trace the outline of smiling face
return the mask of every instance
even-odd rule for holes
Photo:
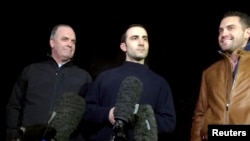
[[[62,64],[67,62],[73,57],[75,52],[75,48],[76,38],[75,33],[71,27],[67,26],[59,26],[56,31],[54,35],[51,37],[50,42],[52,56],[56,61],[57,63]]]
[[[230,16],[222,19],[222,20],[219,27],[219,34],[218,38],[219,44],[222,50],[230,52],[232,52],[236,49],[245,47],[248,41],[249,36],[248,29],[244,27],[240,20],[240,17],[236,16]]]
[[[120,45],[121,50],[125,52],[126,54],[126,61],[136,62],[139,63],[144,64],[145,58],[147,57],[149,48],[149,45],[147,32],[145,29],[145,28],[138,26],[137,26],[129,28],[126,32],[126,38],[124,43],[123,41]]]

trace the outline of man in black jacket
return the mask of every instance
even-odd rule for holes
[[[76,46],[76,36],[74,31],[72,27],[64,24],[60,24],[55,26],[52,30],[50,38],[51,53],[48,57],[47,61],[32,64],[24,68],[22,72],[14,85],[10,98],[7,104],[7,115],[6,119],[7,131],[7,140],[13,141],[18,140],[21,136],[20,127],[27,127],[35,125],[43,124],[47,124],[53,112],[57,102],[63,94],[68,93],[78,94],[83,96],[86,90],[88,84],[92,82],[91,75],[86,71],[73,64],[72,59],[74,55]]]

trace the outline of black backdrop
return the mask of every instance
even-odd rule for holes
[[[153,70],[163,76],[169,83],[172,89],[177,113],[177,128],[171,140],[189,140],[190,129],[191,125],[191,118],[199,90],[200,77],[203,70],[220,57],[217,51],[219,47],[217,43],[217,37],[218,27],[222,14],[228,10],[240,10],[250,14],[247,4],[228,0],[223,4],[199,3],[189,3],[190,7],[186,4],[182,3],[160,5],[161,7],[152,5],[148,6],[126,2],[126,6],[117,5],[112,7],[108,4],[111,8],[104,6],[100,9],[96,4],[88,5],[84,4],[79,8],[77,4],[60,4],[41,6],[40,5],[24,4],[28,7],[22,7],[16,8],[10,5],[3,14],[1,46],[2,52],[2,64],[1,71],[3,75],[1,99],[1,112],[5,115],[5,107],[13,85],[18,75],[25,66],[31,63],[44,60],[49,49],[49,37],[51,29],[55,24],[64,23],[72,25],[76,32],[77,36],[77,47],[75,57],[75,63],[81,67],[89,71],[94,77],[102,70],[115,66],[121,62],[119,47],[119,42],[121,34],[129,24],[136,23],[144,24],[148,28],[150,47],[150,51],[148,59],[149,65]],[[4,138],[5,128],[5,117],[1,115],[0,132],[0,138]]]

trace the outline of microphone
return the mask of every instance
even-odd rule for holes
[[[50,127],[46,124],[35,124],[37,125],[23,126],[19,129],[22,131],[22,135],[20,139],[22,141],[49,141],[54,138],[55,134],[56,134],[56,130],[54,128]],[[47,132],[46,133],[46,134],[43,133]]]
[[[134,128],[134,137],[136,141],[157,141],[158,139],[157,129],[157,125],[154,112],[151,105],[147,104],[143,104],[145,105],[140,105],[138,111],[135,116],[134,119],[135,122],[132,123],[132,125]]]
[[[77,94],[68,92],[68,93],[63,94],[61,98],[58,101],[54,108],[54,113],[55,111],[56,115],[52,121],[50,121],[50,127],[54,128],[56,131],[55,139],[58,141],[69,141],[70,137],[70,136],[76,129],[81,120],[83,115],[85,111],[85,102],[84,98]]]
[[[127,139],[125,131],[126,129],[126,124],[132,121],[133,120],[134,112],[139,109],[136,109],[136,105],[138,104],[140,97],[143,91],[143,85],[141,81],[137,77],[133,76],[127,76],[122,82],[119,89],[117,98],[114,111],[115,123],[113,127],[113,131],[111,139],[111,141],[126,141]]]
[[[48,124],[38,124],[27,126],[22,126],[21,125],[20,130],[22,134],[20,140],[23,141],[48,141],[53,140],[56,134],[56,130],[48,125],[50,124],[50,123],[54,118],[56,114],[57,113],[53,112],[48,122]]]

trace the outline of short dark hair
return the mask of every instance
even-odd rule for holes
[[[128,26],[125,31],[122,35],[120,41],[120,43],[124,43],[126,40],[127,36],[127,32],[130,28],[135,27],[140,27],[145,29],[146,30],[145,26],[142,24],[132,24]]]
[[[236,16],[240,18],[240,21],[244,28],[250,28],[250,19],[249,15],[246,14],[246,13],[238,11],[229,11],[225,13],[224,14],[223,18],[234,16]]]

